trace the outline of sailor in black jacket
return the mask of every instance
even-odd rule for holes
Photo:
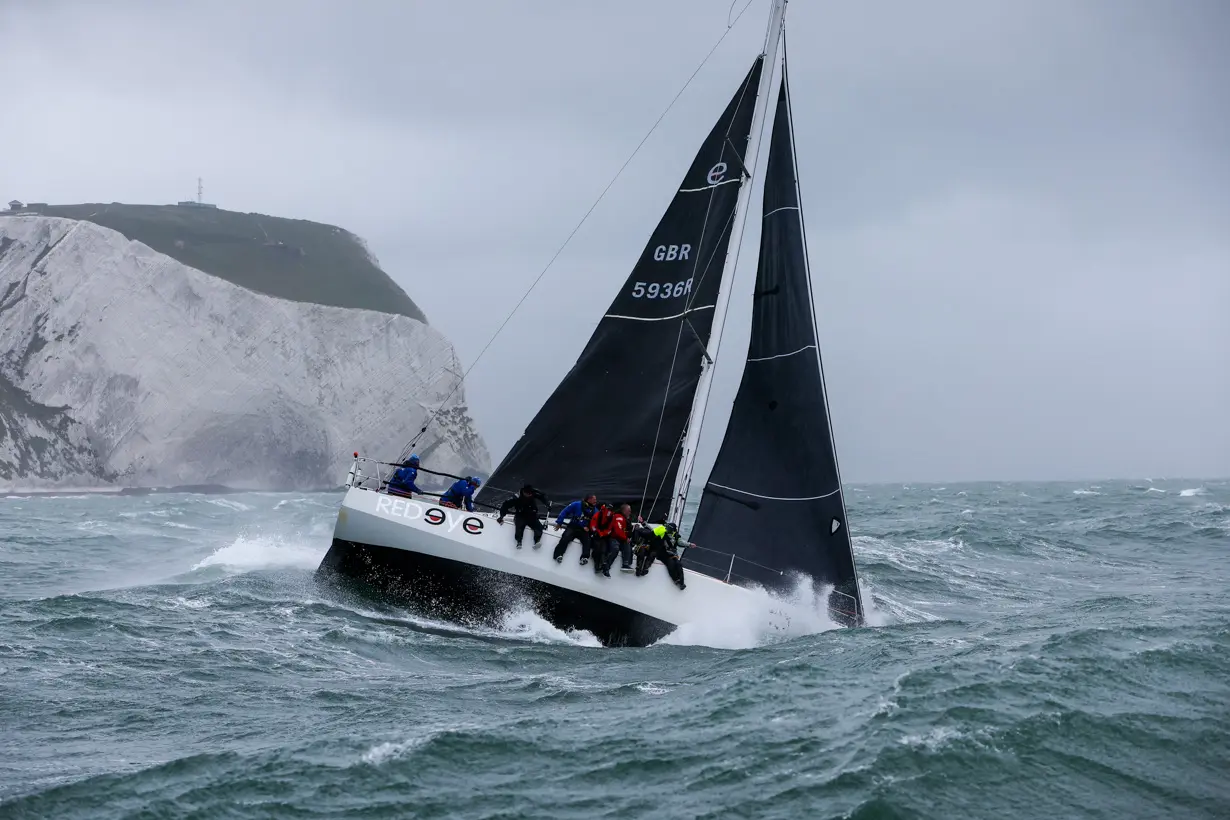
[[[539,549],[544,528],[539,516],[538,500],[546,504],[546,515],[550,513],[550,502],[542,492],[527,484],[521,488],[519,494],[508,499],[501,505],[496,523],[503,524],[503,520],[509,511],[514,511],[514,536],[517,548],[521,550],[523,536],[527,525],[534,531],[533,548]]]
[[[677,526],[671,521],[650,526],[639,523],[635,528],[633,536],[639,543],[636,573],[637,577],[647,575],[655,559],[661,560],[666,566],[671,579],[681,590],[686,588],[683,570],[678,552],[679,547],[690,547],[696,545],[682,540]]]

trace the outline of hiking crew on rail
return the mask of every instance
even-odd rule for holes
[[[570,502],[559,514],[555,523],[555,530],[565,528],[553,555],[555,562],[561,563],[568,546],[574,539],[581,544],[580,566],[586,566],[590,559],[592,541],[590,529],[590,523],[597,510],[597,496],[591,493],[583,499]]]
[[[544,527],[539,518],[538,501],[544,502],[548,517],[550,512],[550,502],[544,494],[527,483],[516,495],[506,500],[499,509],[497,523],[503,525],[505,517],[510,511],[514,512],[514,537],[517,550],[521,549],[524,532],[527,524],[534,533],[533,548],[540,548]]]
[[[556,530],[564,529],[553,554],[554,561],[561,564],[569,545],[576,540],[581,546],[580,565],[584,566],[593,561],[595,573],[609,578],[616,556],[621,557],[621,572],[634,572],[636,577],[645,577],[655,561],[663,562],[672,581],[682,590],[686,587],[679,549],[696,546],[683,540],[675,523],[663,520],[651,526],[639,520],[633,524],[631,506],[625,502],[616,508],[600,502],[593,493],[565,505],[554,522]],[[517,494],[506,499],[498,509],[497,523],[503,525],[506,515],[513,513],[515,547],[521,549],[526,527],[534,533],[533,548],[539,549],[545,527],[540,516],[539,501],[545,506],[545,517],[550,517],[551,501],[539,490],[526,483]],[[481,484],[479,477],[458,478],[439,498],[441,506],[474,512],[473,494]],[[387,483],[387,493],[398,495],[425,494],[416,484],[421,459],[413,453],[397,470]]]

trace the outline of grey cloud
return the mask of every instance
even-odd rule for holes
[[[800,163],[826,368],[845,478],[891,480],[1230,473],[1230,318],[1230,54],[1230,8],[1217,0],[1164,4],[1135,0],[830,4],[795,0],[790,9],[789,46]],[[196,5],[146,2],[4,4],[0,9],[0,64],[6,127],[0,131],[5,199],[173,201],[192,193],[197,175],[222,206],[335,222],[367,238],[375,254],[470,361],[724,28],[728,3],[347,3],[318,1]],[[495,455],[507,448],[570,364],[633,262],[695,149],[760,46],[767,2],[756,1],[470,378],[470,400]],[[718,412],[732,401],[748,318],[736,300],[713,399]],[[749,292],[757,238],[752,220],[735,294]],[[713,451],[720,424],[705,429]]]

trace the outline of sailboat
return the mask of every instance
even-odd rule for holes
[[[757,587],[774,592],[796,590],[801,582],[825,591],[828,612],[843,625],[861,625],[865,613],[852,549],[823,376],[797,171],[785,42],[785,0],[773,0],[764,47],[704,141],[635,266],[572,367],[486,482],[475,500],[496,505],[528,483],[563,503],[594,493],[606,503],[628,503],[643,521],[681,521],[688,497],[752,188],[751,179],[775,82],[777,93],[763,186],[762,225],[748,355],[719,452],[705,484],[683,562],[687,589],[678,590],[661,568],[642,578],[618,573],[606,578],[569,556],[560,564],[551,559],[558,535],[548,529],[541,549],[515,549],[510,526],[496,526],[493,514],[446,508],[430,499],[389,496],[356,453],[329,550],[317,574],[349,581],[442,618],[492,620],[511,607],[527,604],[560,629],[586,629],[608,645],[649,645],[678,627],[744,605]]]

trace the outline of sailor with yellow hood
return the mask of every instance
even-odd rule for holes
[[[681,539],[677,525],[672,522],[666,522],[653,525],[637,524],[633,532],[634,539],[638,541],[636,576],[645,576],[656,558],[666,565],[670,578],[681,590],[686,588],[683,571],[678,552],[679,547],[690,547],[695,545]]]

